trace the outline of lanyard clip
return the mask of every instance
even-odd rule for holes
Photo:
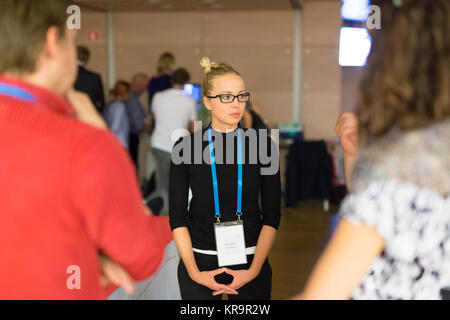
[[[242,221],[241,219],[242,213],[236,213],[237,217],[237,220],[240,224]]]
[[[216,223],[218,224],[222,223],[220,221],[220,215],[219,215],[217,216],[216,217]]]

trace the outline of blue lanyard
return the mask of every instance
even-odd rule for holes
[[[24,100],[28,102],[32,102],[33,103],[37,102],[37,99],[32,95],[19,87],[14,86],[2,83],[0,83],[0,95],[4,95]]]
[[[209,141],[209,146],[211,163],[211,167],[214,196],[215,214],[217,221],[220,222],[220,211],[218,189],[218,185],[216,169],[216,165],[211,130],[211,124],[208,129]],[[242,163],[243,165],[242,156],[242,149],[241,130],[242,129],[238,128],[238,172],[237,195],[237,208],[236,213],[238,217],[238,221],[240,221],[240,217],[242,214],[241,205],[242,207],[242,179]]]

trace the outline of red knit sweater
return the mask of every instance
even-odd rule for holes
[[[145,279],[155,272],[162,260],[165,246],[171,240],[167,237],[168,221],[144,215],[143,206],[134,168],[128,154],[111,134],[82,123],[74,118],[74,110],[62,98],[47,90],[19,80],[0,76],[0,87],[18,89],[30,96],[26,98],[0,91],[0,299],[104,299],[106,295],[99,282],[98,255],[100,251],[118,262],[137,280]],[[74,286],[78,274],[80,289]]]

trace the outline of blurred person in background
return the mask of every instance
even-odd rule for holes
[[[265,130],[269,129],[268,124],[262,117],[262,111],[257,105],[250,101],[249,100],[246,104],[246,108],[241,123],[243,127],[247,128],[251,128],[257,130],[261,130],[259,129]]]
[[[155,165],[156,159],[151,149],[151,136],[150,138],[151,131],[156,125],[154,117],[149,117],[145,125],[147,134],[144,134],[142,141],[147,143],[142,144],[141,153],[141,161],[142,167],[140,173],[140,178],[144,194],[148,196],[155,191],[155,185],[156,167]],[[158,59],[156,71],[156,75],[151,78],[147,86],[149,104],[148,105],[151,114],[152,101],[154,96],[157,92],[163,91],[172,87],[171,79],[175,63],[175,56],[170,52],[163,52]]]
[[[127,81],[119,80],[111,91],[111,94],[114,98],[114,100],[108,104],[103,114],[103,116],[110,130],[119,140],[122,145],[128,150],[129,134],[129,118],[128,118],[126,102],[129,96],[130,90],[130,85]]]
[[[446,0],[404,0],[400,1],[372,1],[381,7],[382,29],[372,31],[373,44],[365,76],[361,82],[359,102],[356,113],[357,121],[351,116],[342,118],[342,123],[337,128],[343,138],[343,146],[351,156],[356,157],[351,174],[351,194],[343,202],[339,215],[341,219],[333,237],[320,258],[303,292],[295,298],[314,299],[440,299],[450,283],[450,151],[450,2]],[[356,123],[358,127],[358,135],[353,131]]]
[[[160,55],[157,64],[157,74],[149,80],[147,91],[148,90],[149,107],[151,108],[154,95],[158,92],[163,91],[172,87],[172,81],[171,83],[172,73],[174,68],[175,62],[175,58],[173,54],[169,52],[165,52]]]
[[[90,51],[87,47],[83,46],[77,46],[78,68],[78,72],[76,80],[74,86],[76,90],[88,94],[97,111],[101,112],[104,110],[105,104],[104,92],[102,80],[100,75],[87,69],[86,66],[90,59]]]
[[[152,106],[153,117],[155,120],[156,126],[153,132],[151,140],[153,153],[157,161],[156,172],[156,187],[155,194],[163,196],[164,202],[164,207],[160,215],[168,215],[169,172],[171,160],[171,154],[174,142],[181,137],[179,128],[187,130],[191,133],[194,132],[194,122],[197,117],[196,101],[193,99],[183,94],[184,85],[190,80],[190,74],[183,68],[179,68],[173,73],[171,81],[173,87],[169,89],[156,93],[153,99]]]
[[[87,95],[73,90],[77,70],[75,41],[78,31],[66,28],[68,2],[61,0],[1,0],[0,5],[0,114],[0,145],[2,152],[0,159],[0,236],[1,252],[0,275],[0,299],[105,299],[106,294],[102,285],[111,282],[124,285],[127,292],[133,292],[133,280],[145,280],[157,270],[163,258],[165,246],[169,240],[161,236],[161,219],[153,216],[144,206],[132,164],[126,152],[113,135],[107,131],[107,127]],[[79,270],[77,274],[71,274],[72,270]],[[78,275],[78,280],[69,281]]]
[[[138,170],[138,154],[140,138],[140,134],[145,130],[145,124],[148,116],[148,112],[144,108],[140,100],[140,96],[145,92],[148,84],[148,76],[143,73],[138,73],[133,76],[131,83],[131,91],[128,99],[126,103],[127,105],[127,110],[130,123],[129,148],[129,151],[135,164]]]

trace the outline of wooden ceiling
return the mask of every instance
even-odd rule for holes
[[[304,0],[78,0],[73,2],[87,9],[105,11],[111,8],[115,11],[122,12],[161,12],[184,11],[236,11],[259,10],[291,10]],[[337,1],[335,0],[327,0],[330,1]]]

